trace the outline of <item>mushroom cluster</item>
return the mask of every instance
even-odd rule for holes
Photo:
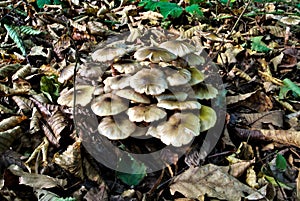
[[[202,100],[207,100],[215,98],[218,92],[217,89],[210,84],[205,84],[205,76],[200,67],[205,62],[204,58],[195,53],[196,47],[192,45],[192,41],[185,41],[177,39],[173,39],[155,45],[141,46],[127,50],[125,44],[101,48],[92,53],[91,58],[97,64],[102,63],[106,64],[107,69],[101,78],[101,92],[96,95],[90,103],[91,109],[99,118],[98,132],[103,135],[112,140],[123,139],[130,137],[147,136],[152,136],[159,139],[167,145],[172,145],[178,147],[189,143],[202,132],[214,126],[216,119],[216,113],[211,107],[202,105]]]

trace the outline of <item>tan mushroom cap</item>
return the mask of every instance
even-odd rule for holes
[[[143,68],[143,66],[136,62],[128,62],[130,63],[126,63],[114,64],[114,67],[118,72],[128,74],[132,73],[136,73],[138,71]]]
[[[153,68],[149,69],[143,69],[141,70],[131,77],[130,81],[130,85],[136,92],[140,93],[144,93],[148,95],[158,95],[164,92],[168,87],[167,81],[166,81],[164,73],[160,70],[158,69]]]
[[[177,57],[177,56],[165,49],[157,47],[153,47],[147,46],[149,47],[144,47],[136,51],[133,57],[139,61],[143,61],[147,59],[154,63],[158,63],[161,61],[165,62],[169,62],[176,59]]]
[[[191,78],[189,82],[189,83],[191,86],[195,85],[204,81],[205,77],[205,76],[200,70],[195,67],[192,67],[187,69],[191,72]]]
[[[202,105],[201,109],[200,110],[200,118],[201,128],[201,132],[205,131],[213,127],[215,124],[217,120],[217,116],[215,110],[214,110],[210,107]]]
[[[128,104],[126,100],[121,98],[120,97],[116,95],[111,93],[106,93],[108,94],[103,94],[94,99],[91,104],[91,108],[94,113],[99,116],[106,116],[115,115],[127,110],[128,106]]]
[[[129,137],[135,130],[136,129],[136,125],[132,122],[131,122],[124,116],[120,117],[113,117],[115,118],[109,117],[105,117],[103,118],[98,126],[98,132],[102,135],[103,135],[112,140],[124,139]]]
[[[155,96],[155,97],[157,100],[159,102],[163,100],[176,101],[185,101],[187,99],[188,95],[187,93],[180,91],[178,92],[169,93],[165,93]]]
[[[102,82],[105,84],[104,89],[105,92],[111,92],[113,90],[123,89],[130,86],[130,82],[131,76],[129,75],[119,75],[112,77],[108,77]]]
[[[75,87],[76,89],[76,105],[86,106],[92,99],[92,97],[95,87],[88,85],[78,85]],[[69,107],[73,107],[74,95],[74,88],[73,88],[72,88],[68,90],[66,89],[61,92],[59,97],[57,101],[57,103],[61,105],[65,105]]]
[[[288,16],[286,17],[282,17],[280,20],[281,22],[287,25],[296,25],[300,23],[300,19],[295,17]]]
[[[177,40],[170,40],[172,41],[167,41],[159,45],[159,47],[166,49],[176,55],[180,57],[184,57],[183,56],[193,52],[197,49],[192,45],[191,45],[188,43],[183,41]]]
[[[191,77],[191,74],[189,70],[185,69],[174,70],[170,68],[167,68],[165,71],[165,72],[167,76],[167,80],[170,86],[177,86],[186,84],[190,81]]]
[[[176,113],[171,116],[167,122],[160,123],[156,128],[154,127],[150,127],[147,133],[147,135],[151,135],[154,137],[160,138],[162,142],[166,144],[166,145],[170,145],[170,144],[176,147],[181,147],[179,146],[185,145],[191,142],[195,136],[199,135],[200,133],[200,122],[198,117],[192,113]]]
[[[123,56],[125,53],[126,55],[126,50],[122,48],[112,47],[104,47],[106,48],[99,49],[94,52],[91,56],[93,61],[100,62],[104,62],[113,61],[115,58]]]
[[[174,101],[163,100],[159,102],[158,101],[157,106],[163,108],[170,110],[176,110],[174,109],[183,110],[199,109],[201,108],[201,104],[199,102],[195,101],[182,101],[184,102]]]
[[[151,122],[159,120],[164,118],[167,114],[165,111],[159,108],[155,105],[152,105],[148,106],[135,106],[127,110],[127,114],[129,117],[130,121],[135,122]]]
[[[150,104],[150,99],[146,96],[143,94],[141,94],[136,92],[132,89],[121,89],[123,90],[119,90],[115,92],[115,94],[121,97],[132,101],[137,103],[141,103]]]
[[[193,86],[195,98],[194,96],[193,98],[201,99],[199,100],[207,99],[211,99],[216,98],[217,94],[218,94],[218,90],[210,84],[201,84],[200,82],[200,84]]]
[[[205,58],[194,53],[190,53],[185,55],[184,54],[183,58],[189,65],[190,66],[197,66],[205,63]]]

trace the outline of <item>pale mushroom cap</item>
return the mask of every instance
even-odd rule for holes
[[[189,68],[190,73],[191,71],[191,78],[189,82],[190,85],[195,85],[202,82],[205,78],[205,76],[200,70],[195,67],[191,67],[192,68]]]
[[[124,139],[129,137],[135,130],[136,128],[135,124],[131,122],[124,116],[124,118],[120,117],[122,118],[117,117],[117,120],[111,117],[106,117],[102,119],[98,127],[98,132],[103,135],[112,140]]]
[[[201,56],[197,55],[194,53],[190,53],[185,55],[184,54],[183,58],[189,65],[190,66],[197,66],[205,63],[205,58]]]
[[[121,97],[132,101],[137,103],[141,103],[150,104],[150,99],[146,96],[142,94],[136,92],[132,89],[121,89],[123,90],[119,90],[115,92],[115,94]]]
[[[130,86],[130,81],[131,77],[128,75],[120,75],[112,77],[108,77],[102,82],[105,84],[104,89],[105,92],[111,92],[111,90],[114,90],[123,89],[129,86]]]
[[[159,45],[159,47],[166,49],[176,55],[180,57],[184,57],[183,56],[193,52],[197,49],[192,45],[191,45],[188,43],[183,41],[175,40],[170,40],[172,41],[167,41]]]
[[[159,102],[163,100],[176,101],[185,101],[187,99],[188,95],[187,93],[179,91],[180,92],[169,93],[165,93],[155,96],[155,97]]]
[[[91,56],[93,61],[100,62],[106,62],[111,61],[118,57],[123,56],[126,52],[126,50],[122,48],[112,47],[104,47],[106,48],[99,49],[94,52]]]
[[[140,93],[144,93],[148,95],[158,95],[164,92],[168,87],[167,81],[166,81],[164,73],[161,70],[152,68],[153,69],[143,69],[131,77],[130,81],[130,85],[136,92]]]
[[[88,85],[77,85],[76,88],[76,105],[86,106],[92,99],[92,97],[95,87]],[[63,90],[60,94],[60,96],[57,101],[57,103],[61,105],[65,105],[69,107],[73,107],[73,103],[74,99],[73,100],[74,94],[74,88],[72,88],[68,90]]]
[[[217,120],[217,116],[215,111],[210,107],[202,105],[201,109],[200,110],[200,118],[201,128],[201,132],[205,131],[213,127],[215,124]]]
[[[186,69],[182,69],[178,70],[168,69],[167,71],[166,69],[167,79],[167,80],[170,86],[177,86],[186,84],[190,81],[191,77],[191,75],[190,71]]]
[[[135,122],[143,122],[141,121],[147,122],[151,122],[159,120],[165,117],[166,117],[167,113],[163,110],[159,108],[155,105],[152,105],[148,106],[135,106],[127,110],[127,114],[129,117],[130,121]]]
[[[288,17],[283,17],[279,20],[283,23],[289,25],[296,25],[300,23],[300,19],[298,19],[294,17],[286,16]]]
[[[210,84],[200,84],[193,86],[195,98],[194,96],[193,98],[201,99],[199,100],[207,99],[211,99],[216,98],[217,94],[218,94],[218,90]]]
[[[126,100],[121,98],[120,97],[116,95],[111,93],[107,93],[99,96],[93,100],[91,104],[91,108],[94,113],[99,116],[106,116],[115,115],[127,110],[128,106],[128,104]]]
[[[185,145],[191,142],[195,136],[199,135],[200,133],[200,122],[197,116],[191,113],[176,113],[171,116],[167,122],[164,122],[160,124],[155,128],[157,129],[152,129],[146,134],[149,134],[155,137],[159,137],[164,144],[168,145],[172,145],[176,147],[181,147],[179,146]]]
[[[144,67],[138,63],[134,62],[130,63],[128,63],[114,64],[114,66],[113,66],[118,72],[128,74],[133,73],[135,73]]]
[[[159,102],[158,101],[157,106],[163,108],[170,110],[178,109],[181,110],[195,109],[199,109],[201,108],[201,104],[199,102],[195,101],[182,101],[184,102],[174,101],[163,100]]]
[[[143,47],[135,52],[134,57],[136,59],[139,61],[143,61],[147,59],[154,63],[158,63],[161,61],[165,62],[169,62],[176,59],[177,57],[177,56],[165,49],[157,47]]]

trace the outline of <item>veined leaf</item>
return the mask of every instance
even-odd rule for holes
[[[283,171],[286,170],[287,166],[287,162],[283,155],[279,154],[277,154],[276,159],[276,168]]]
[[[196,16],[203,16],[203,12],[202,12],[197,4],[192,4],[194,5],[188,6],[184,9],[189,13]]]
[[[252,37],[251,40],[252,41],[251,45],[251,49],[258,52],[263,52],[265,53],[269,51],[271,49],[269,48],[268,48],[266,44],[262,41],[261,41],[263,37],[264,36],[258,36],[256,37]]]
[[[19,28],[21,32],[26,34],[29,35],[37,35],[43,32],[41,32],[41,31],[33,29],[32,27],[28,26],[20,26]]]
[[[40,85],[41,92],[46,95],[49,100],[53,102],[54,101],[59,97],[59,92],[60,84],[57,79],[57,77],[56,75],[52,75],[50,76],[44,76],[41,78]]]
[[[9,35],[16,44],[17,46],[21,51],[23,56],[26,56],[26,50],[23,42],[19,35],[18,31],[17,31],[16,27],[8,25],[9,24],[4,24],[4,26],[6,29]]]
[[[184,9],[175,3],[159,1],[159,2],[154,1],[150,0],[144,0],[146,1],[141,1],[139,5],[142,6],[147,10],[155,11],[159,10],[159,12],[164,16],[162,17],[166,18],[169,16],[174,17],[172,18],[177,18],[182,14],[183,10]]]
[[[298,86],[293,82],[289,79],[287,78],[286,77],[283,81],[284,86],[285,86],[289,89],[293,91],[299,98],[300,96],[300,87]]]

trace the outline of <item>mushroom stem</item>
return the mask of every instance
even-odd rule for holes
[[[118,75],[118,71],[114,68],[114,64],[113,63],[110,65],[112,76],[114,77]]]
[[[290,32],[290,26],[286,26],[286,29],[284,42],[284,46],[286,46],[288,43]]]

